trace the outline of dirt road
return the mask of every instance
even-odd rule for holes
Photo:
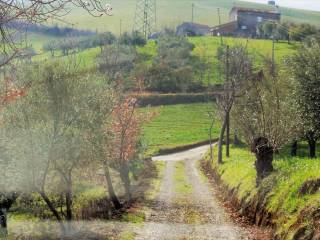
[[[164,161],[166,164],[157,200],[150,203],[150,210],[147,215],[146,220],[142,228],[137,230],[135,239],[139,240],[148,239],[154,239],[161,240],[168,239],[172,240],[177,239],[213,239],[217,240],[226,239],[231,240],[252,239],[246,230],[236,225],[229,217],[215,196],[214,190],[202,175],[197,165],[204,153],[208,150],[208,145],[183,152],[162,156],[154,157],[153,161]]]

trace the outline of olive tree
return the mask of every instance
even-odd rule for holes
[[[23,69],[17,75],[15,81],[17,85],[27,86],[27,95],[6,107],[3,113],[3,127],[2,134],[8,154],[19,164],[24,163],[25,168],[18,168],[24,176],[24,184],[28,184],[28,190],[39,194],[55,218],[62,224],[63,220],[72,220],[73,186],[74,171],[88,164],[87,139],[85,133],[85,129],[81,116],[87,104],[87,99],[82,97],[86,90],[89,79],[79,78],[76,74],[76,65],[69,62],[49,62],[43,65]],[[64,196],[65,211],[59,212],[55,200],[56,196]]]
[[[85,129],[89,145],[90,145],[89,151],[96,168],[103,169],[107,185],[107,191],[113,204],[116,209],[120,209],[122,206],[116,194],[114,189],[110,172],[110,167],[113,161],[111,154],[113,150],[112,139],[112,132],[109,131],[109,127],[112,122],[112,114],[117,102],[119,101],[116,87],[106,82],[105,78],[99,75],[92,76],[88,76],[91,80],[91,84],[87,87],[86,104],[85,110],[82,114],[82,119]]]
[[[235,123],[240,131],[247,144],[251,147],[251,151],[256,154],[256,160],[255,165],[257,173],[257,185],[264,178],[273,171],[273,154],[279,150],[284,145],[292,141],[293,128],[294,124],[294,112],[291,103],[291,91],[290,86],[292,86],[291,82],[284,72],[274,74],[274,70],[269,61],[268,61],[265,68],[261,71],[254,75],[249,80],[244,83],[244,87],[241,96],[236,99],[232,113]]]
[[[292,76],[296,81],[295,95],[296,99],[298,115],[297,116],[302,122],[302,130],[308,142],[310,151],[310,158],[316,158],[316,143],[320,135],[320,97],[319,93],[320,89],[320,45],[318,41],[314,40],[308,44],[304,44],[298,52],[294,56],[289,59],[289,66]]]

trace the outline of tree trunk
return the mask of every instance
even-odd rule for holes
[[[298,142],[299,141],[294,141],[291,146],[291,156],[293,157],[297,156]]]
[[[227,119],[226,115],[225,115],[223,123],[221,128],[220,133],[218,144],[218,164],[222,164],[223,163],[222,156],[222,152],[223,142],[224,134],[226,129],[227,123]]]
[[[233,144],[236,146],[239,146],[240,145],[240,141],[238,137],[237,133],[235,130],[234,136],[234,140]]]
[[[104,170],[107,183],[108,190],[109,196],[113,204],[116,209],[121,209],[122,207],[122,206],[115,193],[112,182],[109,170],[109,166],[105,163],[104,164]]]
[[[125,189],[126,197],[127,202],[130,203],[131,199],[131,186],[129,172],[129,168],[127,164],[123,164],[125,165],[121,166],[120,172],[120,176],[124,184]]]
[[[66,219],[67,221],[71,221],[73,217],[72,214],[72,185],[71,176],[69,176],[69,178],[66,184],[67,184],[66,189]]]
[[[51,201],[50,200],[49,198],[44,191],[38,191],[38,192],[47,205],[50,210],[55,217],[56,217],[57,221],[62,222],[62,217],[61,217]]]
[[[226,126],[226,157],[230,157],[230,113],[227,113],[226,118],[227,125]]]
[[[314,139],[308,139],[309,149],[309,154],[310,158],[316,158],[316,140]]]
[[[314,132],[310,131],[309,133],[308,131],[306,138],[307,136],[307,139],[309,147],[309,157],[312,158],[316,158],[316,144],[317,140]]]
[[[0,199],[1,197],[0,206],[0,238],[2,237],[6,237],[8,233],[7,228],[7,213],[16,200],[20,194],[16,192],[13,192],[8,195],[6,194],[1,194]]]
[[[212,164],[213,161],[213,148],[212,143],[213,145],[212,138],[212,131],[214,123],[214,119],[213,118],[210,126],[209,135],[210,151],[210,160]]]
[[[0,238],[2,238],[6,237],[8,233],[7,228],[7,209],[5,208],[0,208]]]
[[[258,186],[264,178],[268,176],[273,170],[273,164],[272,166],[273,158],[273,149],[269,144],[269,142],[267,138],[263,137],[260,137],[255,139],[253,143],[251,148],[252,152],[256,154],[256,159],[255,166],[257,174],[256,181],[256,185]]]

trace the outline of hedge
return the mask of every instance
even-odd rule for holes
[[[169,105],[182,104],[200,103],[204,103],[210,101],[215,101],[215,93],[176,93],[178,94],[173,93],[167,94],[150,93],[148,94],[142,94],[136,95],[132,95],[137,98],[140,107],[151,106]]]

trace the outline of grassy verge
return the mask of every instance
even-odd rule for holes
[[[265,208],[272,216],[271,222],[276,226],[276,235],[282,237],[279,239],[294,239],[293,236],[299,233],[306,236],[319,230],[316,225],[320,218],[319,214],[315,216],[313,215],[320,212],[320,190],[312,194],[301,194],[300,189],[307,181],[320,179],[320,158],[314,159],[310,159],[305,155],[306,149],[306,145],[302,145],[298,157],[289,157],[287,149],[283,150],[280,154],[276,155],[274,163],[275,171],[267,178],[263,182],[258,189],[255,185],[255,179],[256,175],[254,167],[255,157],[245,147],[231,147],[231,158],[224,158],[224,164],[218,166],[214,161],[211,166],[218,174],[223,184],[236,191],[236,198],[240,201],[245,202],[249,204],[259,198],[259,194],[263,193],[262,196]],[[209,154],[205,159],[209,162]]]
[[[179,104],[181,105],[160,106],[162,107],[143,108],[142,111],[156,111],[158,114],[154,119],[143,127],[143,135],[148,147],[146,155],[152,155],[158,153],[160,149],[177,147],[195,143],[207,140],[209,135],[210,119],[208,113],[216,110],[213,104]],[[216,121],[212,132],[213,138],[217,137],[219,133],[219,123]]]

